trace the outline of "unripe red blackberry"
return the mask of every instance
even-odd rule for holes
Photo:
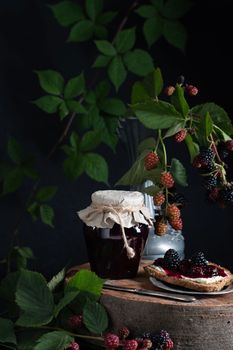
[[[133,340],[126,340],[123,346],[123,350],[136,350],[138,346],[138,344],[136,340],[132,339]]]
[[[183,223],[181,218],[175,218],[177,219],[172,219],[170,220],[169,218],[169,222],[173,229],[176,230],[182,230],[183,226]]]
[[[129,336],[130,332],[128,328],[126,327],[122,327],[118,330],[118,334],[120,338],[121,339],[125,339]]]
[[[159,163],[159,159],[158,155],[154,152],[152,152],[152,151],[148,153],[144,159],[144,165],[146,170],[151,170],[157,167],[158,163]]]
[[[181,143],[185,138],[187,134],[187,129],[182,129],[177,133],[175,134],[174,138],[177,143]]]
[[[167,215],[171,220],[179,218],[181,213],[180,214],[180,210],[175,204],[172,204],[168,205],[167,211]]]
[[[81,327],[83,323],[83,319],[82,315],[71,315],[68,320],[69,327],[72,329],[76,329]]]
[[[158,192],[158,193],[154,195],[153,199],[155,206],[161,206],[165,201],[165,197],[163,193],[162,192]]]
[[[107,333],[104,337],[104,343],[107,349],[115,349],[119,347],[119,342],[120,344],[119,337],[115,334],[111,333]]]
[[[166,234],[167,230],[167,224],[161,221],[159,221],[155,223],[155,232],[158,236],[162,236]]]
[[[172,96],[175,91],[175,87],[173,86],[167,86],[164,90],[165,95],[170,96]]]
[[[70,349],[73,350],[79,350],[79,344],[75,342],[72,342],[70,346]]]
[[[226,149],[231,152],[233,151],[233,140],[228,140],[227,142],[226,140],[225,147]]]
[[[150,349],[152,346],[153,345],[151,340],[146,338],[146,339],[143,340],[142,345],[143,348]]]
[[[198,90],[197,87],[196,87],[192,85],[187,85],[186,87],[186,91],[189,96],[194,96],[198,94]]]
[[[169,172],[163,172],[160,177],[160,182],[165,188],[169,188],[173,187],[174,183],[174,180],[172,174]]]

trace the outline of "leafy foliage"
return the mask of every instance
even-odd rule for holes
[[[184,16],[191,8],[194,4],[188,0],[168,0],[159,2],[155,1],[151,1],[152,5],[143,5],[139,7],[136,11],[137,14],[145,19],[144,23],[143,28],[144,35],[148,45],[150,48],[162,35],[168,42],[168,43],[184,51],[187,39],[187,35],[186,30],[182,23],[180,22],[180,18]]]

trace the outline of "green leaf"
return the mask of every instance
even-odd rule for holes
[[[103,100],[100,106],[101,110],[102,110],[107,113],[110,114],[118,116],[123,116],[126,112],[126,108],[124,102],[119,99],[115,98],[110,98]]]
[[[14,192],[19,189],[22,184],[23,180],[23,173],[21,168],[19,167],[17,167],[13,169],[4,180],[3,183],[3,194],[11,193]]]
[[[55,96],[47,95],[46,95],[32,102],[34,104],[39,108],[45,112],[51,114],[57,112],[59,105],[64,101],[60,98]]]
[[[51,200],[53,198],[56,193],[58,188],[55,186],[43,186],[45,187],[41,187],[37,192],[35,196],[35,199],[42,202],[46,202]]]
[[[185,50],[186,43],[187,39],[187,34],[186,29],[182,23],[178,21],[174,21],[164,20],[163,30],[163,34],[166,40],[172,45],[184,52]]]
[[[29,158],[21,164],[21,166],[24,176],[35,180],[38,179],[38,174],[36,170],[34,168],[34,160],[33,158]]]
[[[95,43],[99,51],[105,55],[110,56],[114,56],[116,55],[116,51],[113,45],[109,42],[105,40],[96,40]]]
[[[151,137],[145,139],[138,145],[137,150],[138,154],[140,154],[146,150],[148,151],[148,150],[152,151],[151,150],[155,149],[156,142],[155,138]]]
[[[64,86],[64,80],[62,76],[59,72],[52,70],[44,70],[42,71],[35,71],[38,77],[41,88],[45,91],[50,94],[58,95],[62,94]]]
[[[21,270],[16,292],[16,301],[21,310],[21,315],[17,321],[17,325],[25,327],[38,327],[44,325],[48,323],[52,320],[54,307],[53,296],[48,287],[46,281],[42,275],[36,272],[25,270]]]
[[[101,39],[106,39],[108,36],[108,32],[106,28],[102,25],[95,25],[94,30],[94,34],[96,38]]]
[[[18,270],[19,270],[23,268],[26,269],[28,264],[28,260],[30,259],[34,259],[34,255],[32,251],[29,247],[21,247],[15,246],[13,250],[12,256],[12,260],[15,261]]]
[[[179,122],[170,127],[166,132],[163,138],[164,138],[164,139],[172,136],[179,132],[180,130],[184,128],[185,121],[180,121],[182,122]]]
[[[100,68],[104,67],[108,65],[111,59],[111,57],[102,55],[98,55],[96,59],[92,66],[92,67],[96,68]]]
[[[186,171],[184,167],[180,161],[178,159],[174,158],[173,158],[171,162],[171,166],[170,171],[172,174],[175,180],[179,185],[184,186],[188,186],[187,180],[187,176]]]
[[[200,150],[199,149],[199,145],[193,141],[192,136],[189,134],[187,134],[185,140],[187,147],[189,151],[190,157],[190,162],[192,163],[195,157],[199,154]]]
[[[83,135],[83,136],[80,143],[80,147],[81,151],[86,152],[94,149],[101,143],[102,135],[101,137],[101,132],[98,130],[91,130],[87,132]]]
[[[124,56],[124,61],[129,71],[137,75],[141,76],[145,76],[153,71],[154,67],[153,65],[153,61],[150,55],[144,50],[139,49],[135,49],[134,51],[127,52]]]
[[[228,115],[226,111],[221,107],[214,103],[208,103],[203,104],[195,106],[192,110],[191,110],[194,115],[197,115],[201,117],[205,117],[206,113],[209,112],[214,123],[216,125],[223,130],[226,134],[231,135],[233,135],[233,126],[231,120]]]
[[[135,29],[136,28],[128,28],[130,29],[126,29],[119,32],[116,38],[115,44],[117,52],[120,53],[124,53],[132,49],[134,45],[136,40]]]
[[[47,284],[48,287],[50,291],[54,291],[59,284],[65,279],[66,273],[66,269],[64,268],[60,271],[54,276],[52,278]]]
[[[72,1],[62,1],[55,5],[48,6],[50,7],[52,11],[54,16],[60,25],[64,26],[65,27],[70,25],[76,22],[84,17],[81,7],[77,4]]]
[[[141,6],[137,9],[135,11],[137,14],[144,18],[149,18],[154,16],[158,13],[157,12],[154,6],[148,5],[143,5]]]
[[[74,100],[68,100],[67,99],[66,104],[70,112],[74,112],[80,114],[86,114],[87,112],[87,111],[83,105],[79,102]]]
[[[76,154],[74,153],[67,157],[63,163],[63,169],[66,176],[72,180],[74,180],[82,174],[84,170],[84,157],[80,154]]]
[[[78,96],[84,92],[85,88],[85,81],[83,73],[78,76],[69,80],[65,87],[64,91],[64,95],[65,99],[71,99]]]
[[[7,176],[8,178],[8,174],[10,174],[11,170],[15,167],[11,164],[7,162],[1,162],[0,165],[0,181],[3,181]]]
[[[37,342],[38,344],[32,349],[37,350],[63,350],[69,347],[70,345],[74,340],[74,338],[64,331],[55,331],[44,334],[40,337]]]
[[[144,159],[147,154],[148,154],[148,150],[147,149],[141,152],[141,153],[132,166],[118,181],[116,185],[127,185],[125,186],[132,185],[137,185],[141,184],[146,180],[153,178],[153,181],[159,180],[162,171],[161,168],[154,169],[149,171],[146,171],[144,165]]]
[[[161,72],[162,71],[158,68],[157,68],[144,79],[143,82],[144,89],[146,90],[148,95],[154,99],[154,98],[159,96],[163,88],[163,78]]]
[[[231,137],[225,133],[222,129],[215,125],[213,125],[214,128],[216,133],[217,133],[219,137],[225,141],[225,142],[231,140]]]
[[[119,88],[125,80],[127,75],[127,73],[121,57],[119,56],[115,56],[111,62],[108,68],[108,74],[111,81],[115,87],[115,88],[117,92]]]
[[[60,120],[63,120],[67,115],[68,117],[69,111],[69,110],[67,106],[65,101],[61,101],[63,102],[59,105],[58,111],[59,111]]]
[[[200,123],[201,125],[203,120],[203,131],[204,129],[206,140],[209,136],[213,131],[213,122],[211,117],[209,113],[210,112],[207,112],[204,118],[201,119],[201,123]]]
[[[155,17],[147,19],[144,24],[143,27],[143,32],[148,45],[150,47],[160,38],[163,32],[163,21],[162,17],[158,14],[156,14]]]
[[[94,272],[87,270],[82,270],[78,271],[69,281],[66,288],[69,290],[77,289],[77,290],[91,294],[93,299],[98,300],[100,297],[103,286],[104,280],[97,276]]]
[[[97,85],[95,89],[96,98],[101,101],[103,99],[108,96],[109,92],[110,92],[111,86],[108,80],[102,80],[104,81],[100,81]]]
[[[85,3],[86,11],[89,17],[92,21],[95,21],[98,16],[99,16],[103,9],[103,0],[85,0]]]
[[[176,123],[181,121],[182,117],[175,109],[171,104],[161,101],[157,101],[159,102],[155,102],[139,103],[132,106],[132,107],[137,117],[144,126],[151,129],[164,129],[169,128]]]
[[[15,296],[16,288],[21,272],[17,271],[18,272],[12,272],[6,275],[6,277],[1,280],[0,289],[0,295],[1,299],[8,301],[10,303],[14,303],[15,301]]]
[[[113,11],[109,11],[102,13],[98,18],[98,23],[105,25],[110,23],[115,18],[117,14],[117,12]]]
[[[54,227],[53,223],[54,215],[54,211],[52,207],[46,204],[42,204],[44,205],[40,205],[40,214],[41,220],[43,223],[52,227]]]
[[[23,158],[23,152],[22,147],[14,138],[10,138],[7,145],[7,153],[10,158],[14,163],[19,164],[22,162]]]
[[[99,116],[98,120],[94,123],[94,128],[96,128],[101,131],[102,138],[102,142],[109,146],[114,152],[117,144],[119,136],[118,135],[119,120],[118,117],[106,116]]]
[[[69,42],[83,42],[88,40],[93,36],[94,30],[94,25],[92,21],[88,20],[82,20],[73,26],[70,32],[68,39]]]
[[[94,180],[108,184],[108,166],[104,158],[100,155],[96,153],[87,153],[85,156],[85,171],[88,176]]]
[[[135,82],[132,88],[131,95],[131,103],[134,104],[142,102],[145,102],[148,98],[149,100],[149,96],[145,88],[141,82]]]
[[[79,148],[79,138],[78,134],[74,131],[73,131],[70,137],[70,144],[73,150],[77,151]]]
[[[163,9],[163,15],[168,18],[171,19],[178,19],[182,17],[192,8],[193,4],[194,3],[189,0],[169,0],[165,2]]]
[[[57,317],[60,312],[76,298],[79,293],[80,292],[76,289],[77,290],[70,290],[65,292],[65,294],[62,299],[61,298],[59,302],[55,307],[54,312],[54,316]]]
[[[160,187],[155,185],[150,185],[152,186],[144,187],[142,190],[142,192],[147,194],[151,196],[153,196],[162,190],[161,189]]]
[[[37,220],[38,217],[39,205],[37,202],[33,202],[28,206],[27,210],[28,212],[31,216],[33,220]]]
[[[17,344],[17,342],[14,330],[14,325],[12,321],[8,319],[0,318],[0,343],[8,343]]]
[[[103,330],[104,332],[108,326],[108,317],[106,312],[103,306],[100,304],[94,301],[88,301],[85,305],[83,311],[83,320],[85,325],[90,332],[96,334],[102,334]]]
[[[189,112],[190,109],[188,104],[184,96],[184,88],[177,84],[176,87],[175,91],[171,97],[171,101],[174,106],[178,112],[179,112],[184,116],[182,117],[186,117]]]

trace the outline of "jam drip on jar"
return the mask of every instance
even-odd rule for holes
[[[179,265],[179,267],[173,270],[165,268],[164,258],[159,258],[154,261],[153,265],[163,268],[168,276],[179,278],[182,278],[182,276],[192,278],[209,278],[218,276],[223,277],[227,276],[227,275],[223,269],[217,266],[212,264],[208,264],[207,266],[193,266],[190,260],[182,260]]]

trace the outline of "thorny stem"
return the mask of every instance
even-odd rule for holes
[[[35,183],[32,189],[29,194],[27,199],[22,209],[15,226],[13,232],[9,247],[9,251],[7,259],[7,272],[10,272],[11,258],[12,252],[17,235],[18,235],[19,229],[25,214],[28,206],[30,202],[33,198],[40,184],[42,179],[40,177]],[[57,141],[53,145],[49,151],[46,157],[47,161],[51,159],[56,152],[67,136],[69,132],[77,113],[73,112],[70,117],[65,127]],[[120,23],[113,38],[112,43],[114,44],[118,34],[122,31],[128,20],[129,15],[134,9],[134,8],[138,6],[140,0],[137,0],[132,3],[124,17]],[[98,71],[89,84],[89,88],[94,84],[99,74]],[[84,96],[81,96],[77,102],[82,103],[84,99]]]
[[[86,335],[79,334],[68,331],[66,331],[69,335],[79,338],[85,339],[96,340],[103,341],[103,338],[101,337]],[[60,331],[64,331],[65,330],[59,327],[46,326],[42,326],[38,328],[44,329]]]

